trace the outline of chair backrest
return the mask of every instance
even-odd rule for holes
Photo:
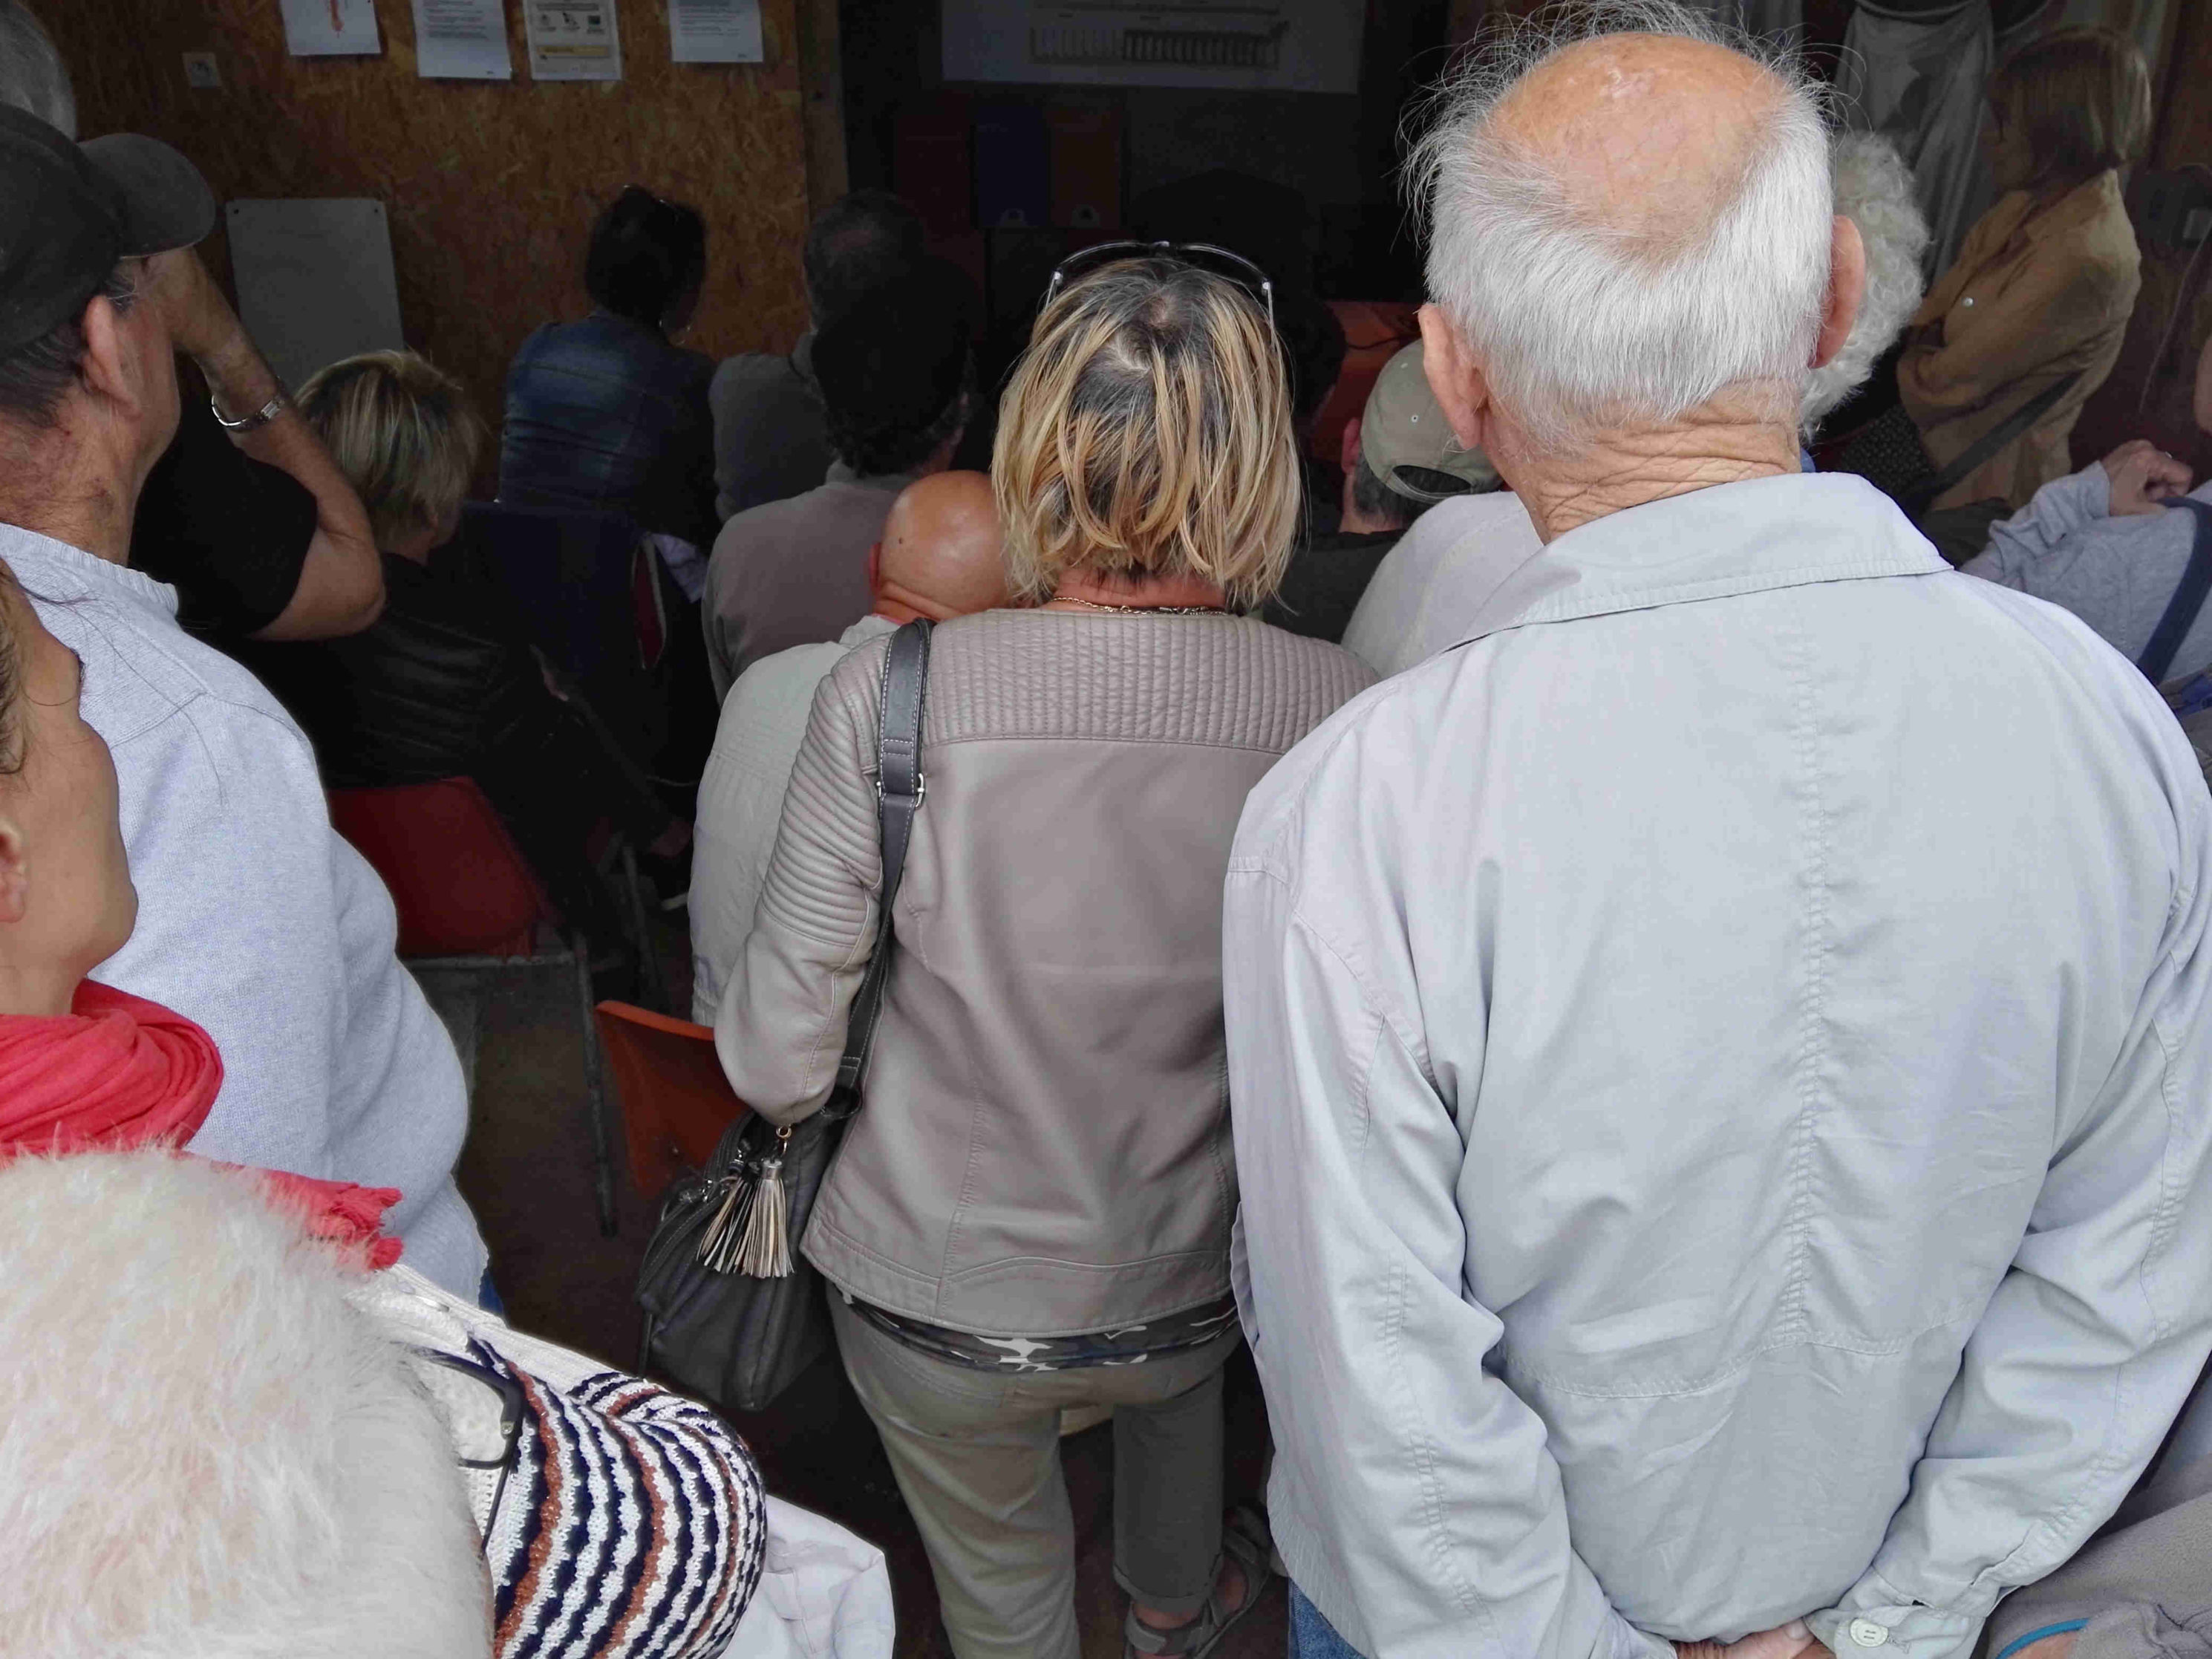
[[[1348,421],[1363,414],[1366,402],[1383,367],[1402,347],[1420,337],[1417,317],[1418,307],[1409,302],[1331,301],[1329,304],[1345,331],[1348,350],[1337,384],[1314,418],[1307,453],[1331,464],[1340,458],[1342,432]]]
[[[616,1001],[599,1003],[597,1013],[602,1042],[621,1104],[634,1186],[651,1202],[685,1169],[704,1166],[725,1130],[748,1109],[732,1091],[716,1055],[712,1029]]]
[[[531,954],[537,921],[550,915],[550,908],[527,863],[477,784],[470,778],[456,777],[419,785],[330,790],[331,824],[375,869],[391,891],[398,915],[398,954],[404,958],[471,955],[522,956]]]
[[[641,618],[633,582],[641,538],[628,516],[613,513],[558,512],[483,502],[465,504],[459,539],[478,573],[507,593],[524,635],[558,668],[573,679],[628,752],[644,756],[655,752],[665,739],[665,713],[652,685],[641,648]]]

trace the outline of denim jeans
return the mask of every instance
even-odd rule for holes
[[[1291,1643],[1290,1659],[1364,1659],[1334,1628],[1293,1582],[1289,1588]]]

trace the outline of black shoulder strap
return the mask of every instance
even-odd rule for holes
[[[2082,373],[2077,370],[2063,377],[2030,399],[1944,466],[1909,487],[1901,503],[1916,517],[1938,498],[2024,433],[2057,404],[2080,380]]]
[[[893,949],[892,908],[902,879],[914,818],[927,789],[921,761],[932,623],[920,617],[902,626],[891,638],[881,681],[878,787],[882,872],[877,939],[869,969],[850,1012],[847,1040],[837,1073],[838,1090],[848,1097],[848,1110],[856,1109],[882,1006]]]
[[[2136,665],[2154,685],[2164,679],[2179,650],[2195,625],[2212,590],[2212,506],[2187,496],[2176,497],[2172,504],[2192,514],[2194,535],[2191,556],[2181,579]]]

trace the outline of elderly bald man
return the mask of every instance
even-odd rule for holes
[[[1356,699],[1288,755],[1249,799],[1235,846],[1225,903],[1226,1013],[1243,1217],[1243,1304],[1278,1443],[1270,1504],[1303,1653],[1494,1659],[1668,1656],[1671,1644],[1966,1659],[1997,1598],[2064,1562],[2129,1492],[2212,1350],[2211,804],[2176,725],[2130,665],[2069,615],[1950,569],[1887,501],[1856,477],[1800,473],[1795,422],[1808,373],[1847,337],[1862,281],[1857,233],[1832,215],[1820,104],[1796,64],[1730,49],[1698,15],[1649,3],[1486,59],[1453,89],[1416,160],[1431,221],[1425,363],[1447,419],[1498,465],[1545,542],[1455,647]]]
[[[744,948],[781,816],[783,800],[817,685],[844,653],[921,616],[938,621],[998,608],[1007,600],[1000,530],[988,477],[978,472],[949,471],[928,476],[907,487],[895,501],[866,564],[874,608],[833,643],[800,645],[764,658],[739,676],[726,698],[699,793],[690,904],[694,963],[693,1017],[711,1024],[732,965]]]

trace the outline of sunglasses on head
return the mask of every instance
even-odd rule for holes
[[[1042,305],[1048,307],[1066,284],[1109,264],[1131,258],[1166,258],[1224,277],[1237,285],[1263,306],[1272,331],[1274,321],[1272,282],[1256,264],[1241,255],[1213,245],[1127,240],[1103,243],[1078,252],[1053,270]]]

